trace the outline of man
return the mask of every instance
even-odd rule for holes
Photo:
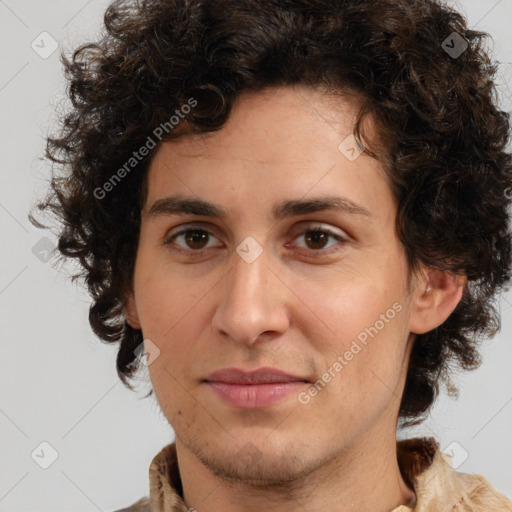
[[[507,211],[512,162],[505,148],[510,128],[508,117],[492,103],[493,69],[480,45],[484,34],[469,30],[461,15],[435,1],[256,2],[252,1],[180,2],[168,0],[112,3],[105,15],[107,34],[100,42],[80,48],[66,65],[73,104],[59,136],[49,140],[48,156],[63,169],[43,207],[51,208],[64,221],[59,247],[63,256],[79,258],[93,299],[90,324],[102,339],[120,343],[117,368],[123,382],[146,363],[156,397],[177,438],[156,455],[150,467],[150,496],[123,510],[225,512],[328,510],[354,511],[512,510],[512,502],[480,476],[457,473],[442,456],[434,439],[395,440],[399,419],[407,426],[422,422],[436,398],[439,380],[449,384],[448,362],[469,370],[479,365],[476,341],[495,332],[497,316],[491,301],[510,277],[511,244]]]

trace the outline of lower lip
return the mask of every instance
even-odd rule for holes
[[[247,385],[237,384],[230,384],[222,382],[205,382],[222,400],[231,406],[248,409],[267,407],[276,403],[293,393],[298,393],[303,386],[308,383],[300,381],[289,382]]]

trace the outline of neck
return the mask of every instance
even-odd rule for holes
[[[268,482],[258,484],[228,480],[218,476],[206,466],[177,438],[176,446],[183,489],[183,497],[188,508],[199,512],[255,512],[269,509],[275,512],[285,512],[309,510],[330,510],[338,512],[389,512],[401,505],[410,505],[414,497],[414,492],[405,483],[399,469],[396,450],[396,431],[392,431],[385,439],[369,431],[364,435],[359,437],[357,441],[333,454],[329,460],[324,460],[313,469],[289,482]]]

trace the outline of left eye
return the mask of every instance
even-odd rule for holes
[[[306,230],[299,234],[296,238],[304,237],[306,245],[305,249],[311,249],[316,251],[332,247],[335,243],[329,246],[326,246],[327,241],[328,243],[329,238],[337,240],[339,242],[343,242],[344,240],[341,236],[323,228],[319,227],[313,227]]]

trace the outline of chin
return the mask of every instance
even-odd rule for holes
[[[302,468],[297,460],[277,460],[276,457],[263,456],[256,463],[246,459],[226,458],[218,459],[211,465],[203,461],[211,470],[217,476],[235,483],[242,483],[264,488],[281,486],[309,473]]]
[[[282,486],[310,474],[322,461],[315,460],[308,461],[298,455],[303,453],[302,449],[290,439],[290,446],[283,450],[273,445],[266,439],[261,442],[254,437],[252,442],[237,442],[240,448],[233,446],[224,448],[210,445],[216,451],[208,453],[203,450],[199,457],[203,464],[218,477],[237,483],[242,483],[257,487],[266,488],[276,486]]]

